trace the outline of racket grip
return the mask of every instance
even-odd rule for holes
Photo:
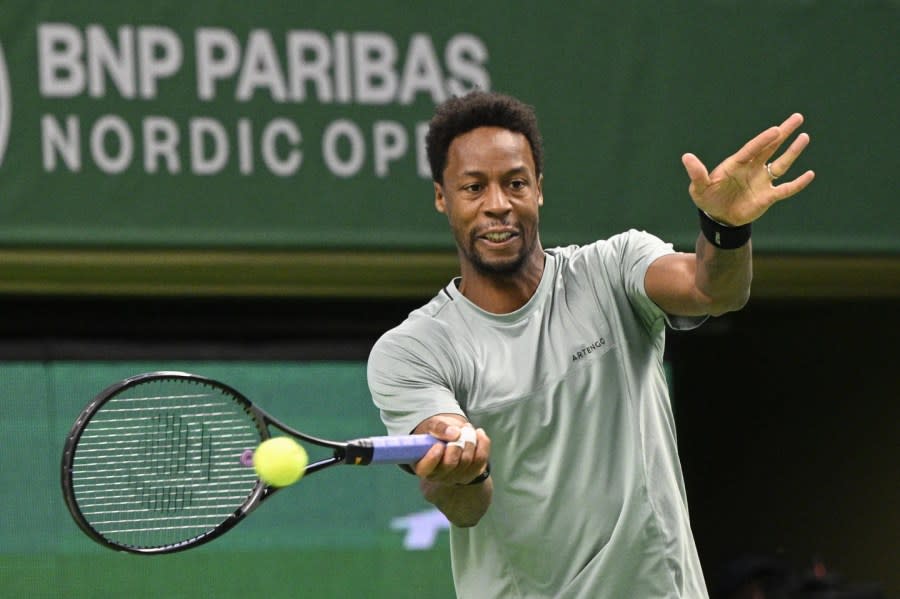
[[[360,440],[353,443],[371,447],[371,457],[368,463],[375,464],[409,464],[417,461],[436,443],[441,441],[428,434],[419,434],[415,435],[370,437],[366,439]]]

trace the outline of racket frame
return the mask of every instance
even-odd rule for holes
[[[337,442],[309,435],[283,423],[256,406],[243,394],[227,384],[202,376],[180,371],[156,371],[133,376],[111,385],[99,393],[82,411],[73,424],[65,442],[61,462],[61,485],[67,508],[82,531],[99,544],[114,550],[144,555],[167,554],[199,546],[219,537],[230,530],[279,489],[258,480],[246,499],[239,507],[217,526],[195,537],[163,546],[149,547],[136,547],[111,541],[93,527],[82,512],[75,497],[73,478],[73,466],[78,443],[89,422],[106,403],[127,389],[156,380],[168,380],[175,379],[191,381],[220,389],[233,398],[253,421],[259,434],[261,442],[272,437],[270,427],[302,441],[334,450],[332,455],[312,463],[305,468],[304,477],[332,466],[345,463],[364,465],[370,463],[372,452],[368,439],[346,442]]]

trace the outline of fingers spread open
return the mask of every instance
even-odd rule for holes
[[[773,187],[773,201],[780,201],[788,198],[800,192],[813,181],[815,174],[812,170],[809,170],[798,177],[790,181],[785,182]]]
[[[805,133],[800,133],[783,154],[769,164],[770,173],[775,178],[779,178],[785,175],[796,160],[808,145],[810,141],[809,135]]]
[[[745,164],[753,162],[764,162],[777,148],[783,140],[780,128],[773,126],[759,134],[748,142],[731,157],[739,164]]]

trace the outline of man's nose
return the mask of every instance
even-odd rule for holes
[[[486,213],[493,215],[508,213],[511,209],[512,205],[502,186],[498,184],[492,184],[488,186],[484,204],[484,209]]]

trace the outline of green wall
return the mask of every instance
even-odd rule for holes
[[[277,494],[227,535],[195,550],[164,556],[145,557],[113,552],[98,545],[81,533],[66,510],[59,485],[59,465],[63,442],[76,416],[92,397],[110,383],[133,374],[162,368],[192,371],[230,383],[274,415],[311,434],[340,439],[384,433],[366,390],[364,364],[357,362],[317,362],[301,364],[278,362],[181,362],[157,363],[133,362],[0,362],[0,386],[4,407],[0,422],[3,517],[0,521],[0,589],[5,597],[239,597],[258,594],[274,597],[339,596],[388,597],[452,597],[447,530],[441,527],[416,527],[420,531],[437,531],[437,536],[422,549],[405,549],[408,529],[398,527],[397,518],[429,511],[430,506],[421,499],[414,478],[394,467],[332,469]]]
[[[119,2],[4,0],[0,16],[0,247],[233,248],[444,250],[452,247],[443,220],[432,211],[431,186],[422,165],[421,132],[437,101],[477,85],[516,94],[537,107],[546,140],[544,243],[582,243],[631,227],[648,229],[681,246],[690,246],[698,230],[679,156],[690,150],[713,166],[757,132],[798,110],[804,113],[814,143],[794,169],[815,168],[819,178],[802,196],[772,210],[754,231],[754,246],[763,252],[898,253],[896,161],[900,5],[896,1],[824,2],[789,1],[574,2],[559,6],[541,2],[370,3],[358,1],[336,4],[269,1],[252,4],[123,0]]]

